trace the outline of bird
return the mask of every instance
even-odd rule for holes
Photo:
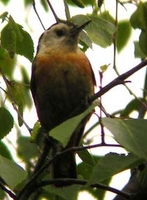
[[[74,23],[65,21],[65,22],[56,23],[43,32],[39,39],[36,55],[32,64],[32,70],[30,87],[36,108],[39,120],[44,130],[49,133],[52,129],[59,125],[70,118],[81,113],[86,108],[81,108],[77,113],[73,112],[87,99],[94,94],[94,88],[96,84],[94,73],[92,69],[91,65],[87,57],[83,51],[79,47],[79,36],[81,32],[91,21],[86,22],[81,25],[75,25]],[[70,151],[58,157],[52,164],[52,170],[53,178],[77,178],[77,174],[75,158],[75,152]],[[91,113],[83,119],[77,127],[73,133],[66,147],[63,147],[61,143],[57,141],[55,142],[55,146],[53,149],[54,155],[65,150],[79,145],[84,131],[85,126],[90,117],[93,114]],[[56,186],[60,186],[63,184],[56,184]],[[65,132],[60,134],[66,134]]]

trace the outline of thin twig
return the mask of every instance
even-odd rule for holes
[[[100,107],[99,105],[100,109],[100,114],[99,121],[101,129],[101,143],[104,144],[105,144],[105,134],[103,125],[101,120],[102,118],[102,108],[101,110],[102,104],[102,95],[100,98]],[[99,87],[101,91],[102,87],[103,73],[104,72],[99,72],[100,78],[100,87]]]
[[[16,197],[14,193],[10,190],[5,187],[5,186],[0,183],[0,186],[1,190],[5,191],[11,198],[15,199]]]
[[[33,6],[33,8],[42,26],[44,30],[46,30],[45,26],[44,26],[40,17],[37,11],[36,7],[35,0],[33,0],[32,4]]]
[[[116,65],[116,50],[117,36],[117,30],[114,34],[113,39],[113,48],[114,52],[113,53],[113,67],[115,71],[117,74],[118,76],[118,73]],[[118,29],[118,3],[116,0],[115,11],[115,25]]]
[[[58,24],[60,21],[61,21],[56,14],[49,0],[46,0],[55,18]]]

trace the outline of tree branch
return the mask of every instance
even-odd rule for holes
[[[98,92],[94,94],[94,95],[89,98],[89,102],[91,103],[92,102],[98,98],[103,95],[111,89],[116,86],[122,84],[124,84],[125,79],[126,79],[138,71],[142,68],[146,66],[147,64],[147,60],[142,61],[140,64],[139,64],[130,70],[126,72],[119,76],[111,82],[104,87]]]
[[[1,183],[0,182],[0,186],[1,190],[5,191],[11,198],[15,199],[16,196],[15,195],[12,191],[8,189]]]
[[[87,106],[87,101],[86,101],[84,106],[85,108],[86,109],[89,105],[90,104],[97,99],[103,95],[107,92],[114,87],[118,85],[123,84],[125,83],[125,79],[126,79],[147,65],[147,60],[142,61],[140,64],[139,64],[130,70],[124,73],[116,78],[108,84],[102,88],[96,93],[90,97],[88,99],[88,103],[89,103]],[[70,118],[74,116],[75,116],[81,112],[82,109],[83,111],[83,103],[81,103],[69,116],[68,118]],[[127,80],[126,82],[128,82]]]
[[[61,183],[66,184],[64,183],[73,184],[85,186],[88,184],[88,181],[84,180],[72,179],[65,179],[61,178],[63,179],[55,179],[49,180],[45,180],[38,184],[37,187],[38,188],[48,185],[54,184],[57,183]],[[114,188],[103,184],[97,183],[93,184],[88,185],[91,186],[89,187],[100,189],[109,191],[121,196],[127,199],[131,199],[131,195],[125,192],[123,192]]]

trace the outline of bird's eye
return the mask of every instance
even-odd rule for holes
[[[65,30],[61,29],[60,29],[56,30],[57,37],[58,35],[60,37],[65,35]]]

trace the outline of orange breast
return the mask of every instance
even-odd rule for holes
[[[84,99],[94,93],[94,87],[95,81],[93,73],[89,62],[87,58],[84,53],[79,51],[76,53],[69,53],[64,55],[59,52],[51,54],[47,54],[44,56],[38,55],[34,65],[36,65],[34,75],[36,83],[36,88],[35,101],[38,114],[40,120],[42,125],[48,130],[56,126],[68,118],[68,117]]]

